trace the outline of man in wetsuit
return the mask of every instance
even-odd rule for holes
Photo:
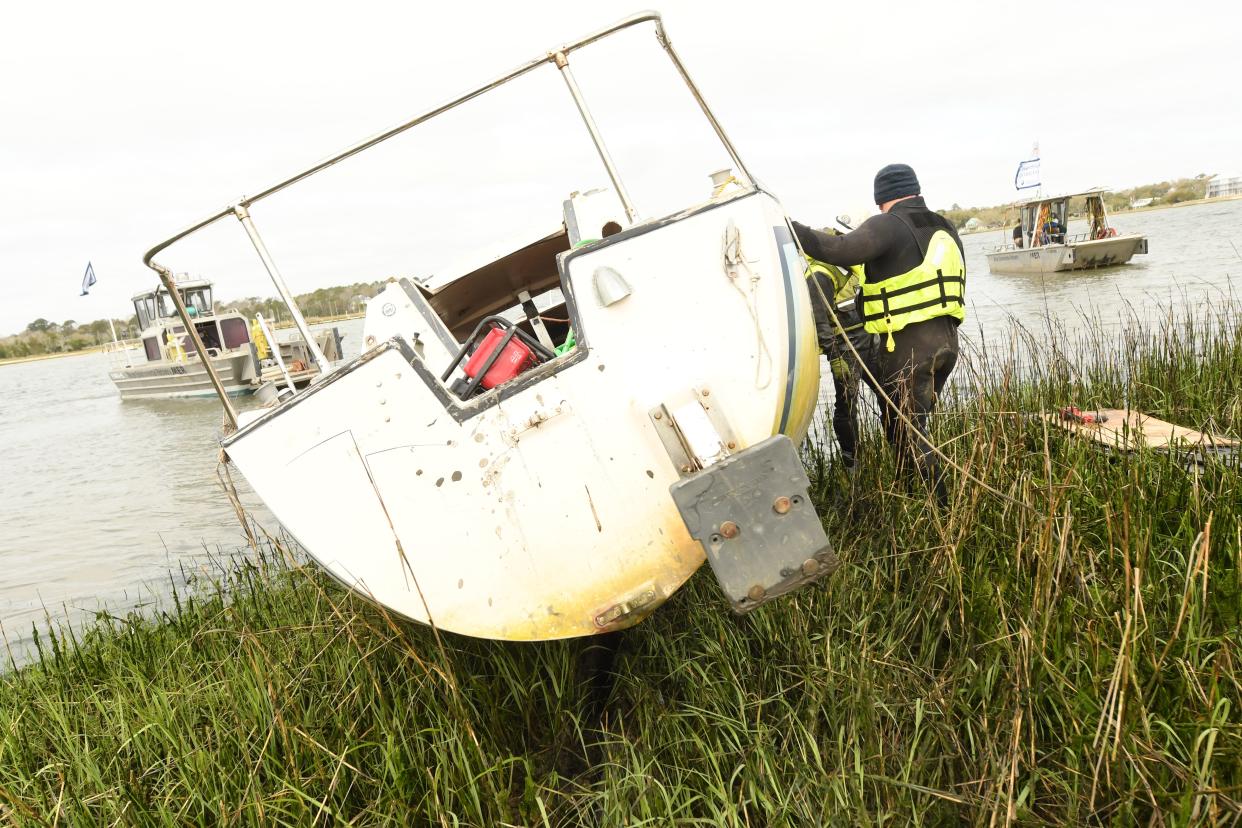
[[[863,264],[863,278],[857,298],[865,329],[875,339],[868,365],[884,392],[918,432],[916,436],[882,396],[881,407],[886,438],[895,447],[899,476],[906,479],[911,466],[934,488],[940,503],[948,501],[940,464],[929,446],[927,423],[937,398],[956,363],[958,354],[957,326],[964,318],[965,251],[955,230],[947,220],[926,207],[916,175],[907,164],[889,164],[875,175],[874,199],[881,212],[846,235],[829,235],[793,221],[794,230],[807,256],[842,268]]]

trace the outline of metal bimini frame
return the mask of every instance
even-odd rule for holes
[[[568,54],[618,32],[645,22],[654,22],[656,37],[714,130],[738,172],[737,179],[743,187],[754,188],[754,182],[722,127],[716,119],[673,48],[658,12],[644,11],[629,16],[609,26],[529,61],[489,82],[351,146],[251,196],[243,196],[234,203],[187,227],[147,251],[143,258],[144,264],[154,270],[168,289],[181,319],[194,342],[200,357],[225,410],[229,428],[237,429],[237,414],[205,352],[197,332],[175,287],[171,269],[153,260],[155,256],[176,242],[230,215],[240,221],[308,347],[321,376],[330,370],[327,361],[315,342],[305,320],[259,233],[250,214],[250,206],[302,180],[536,69],[550,62],[560,71],[630,221],[636,222],[638,215],[569,66]]]

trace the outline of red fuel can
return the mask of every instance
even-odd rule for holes
[[[483,388],[490,389],[510,381],[536,363],[536,356],[532,349],[514,336],[504,347],[500,355],[487,372],[480,383]],[[507,330],[498,327],[492,329],[485,337],[463,368],[465,374],[473,380],[505,337]]]

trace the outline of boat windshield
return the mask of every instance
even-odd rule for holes
[[[187,307],[193,307],[199,316],[210,314],[213,308],[210,287],[199,287],[186,290],[182,294],[183,300]]]
[[[155,303],[153,294],[148,294],[134,300],[135,313],[137,318],[139,331],[145,329],[151,325],[155,319]]]
[[[202,316],[210,314],[213,306],[210,287],[196,287],[179,291],[183,302],[193,315]],[[176,316],[176,307],[168,291],[160,290],[158,294],[158,309],[160,318],[171,318]]]
[[[1036,202],[1024,206],[1022,210],[1022,230],[1024,238],[1029,246],[1036,247],[1051,244],[1065,244],[1069,198]]]

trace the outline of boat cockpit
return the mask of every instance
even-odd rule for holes
[[[583,355],[577,346],[582,337],[574,295],[566,289],[558,260],[565,252],[587,247],[630,226],[616,195],[609,189],[596,189],[583,194],[574,192],[564,204],[564,223],[531,239],[505,240],[472,252],[468,260],[424,280],[397,280],[368,303],[364,345],[367,350],[395,336],[411,338],[426,383],[446,394],[445,403],[455,408],[523,375],[531,381],[557,372]],[[623,298],[627,288],[618,275],[609,282],[613,302]]]
[[[165,285],[136,295],[132,299],[146,361],[151,362],[167,360],[181,361],[197,353],[196,338],[186,335],[186,328],[180,319],[175,302]],[[205,280],[182,281],[175,282],[178,294],[189,318],[195,320],[194,327],[207,354],[211,356],[250,345],[250,334],[246,320],[238,314],[217,314],[214,307],[211,283]]]
[[[155,290],[135,295],[132,299],[140,330],[145,329],[164,319],[176,319],[177,309],[167,289],[161,286]],[[177,282],[178,292],[190,316],[195,317],[204,317],[213,315],[214,311],[211,283],[205,281]]]
[[[1105,239],[1116,235],[1116,231],[1109,224],[1101,190],[1085,192],[1029,201],[1019,205],[1020,223],[1014,227],[1012,248],[1034,248]],[[1070,218],[1084,218],[1089,222],[1086,232],[1071,234],[1068,230]],[[1081,207],[1075,200],[1082,198]]]

